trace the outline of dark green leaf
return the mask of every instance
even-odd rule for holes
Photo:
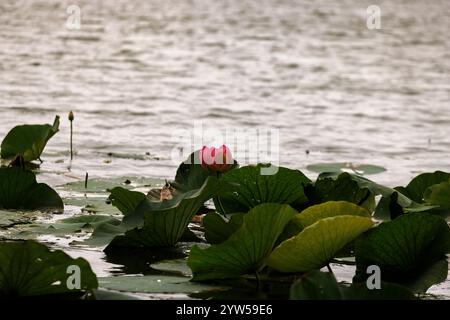
[[[230,186],[226,189],[223,189],[218,198],[213,199],[217,210],[222,213],[231,214],[238,212],[246,212],[250,209],[262,203],[271,203],[288,204],[294,207],[300,207],[306,203],[307,199],[304,193],[304,185],[311,181],[299,171],[295,170],[263,164],[259,164],[256,166],[247,166],[227,172],[221,179]],[[274,170],[275,174],[263,175],[265,170]]]
[[[237,213],[232,215],[229,221],[225,221],[223,217],[216,213],[212,212],[207,214],[203,219],[203,223],[205,230],[205,237],[209,244],[218,244],[223,242],[229,238],[233,233],[239,229],[243,222],[244,213]]]
[[[127,189],[120,187],[114,187],[110,192],[109,200],[111,200],[112,205],[120,210],[124,216],[128,215],[135,211],[135,210],[139,205],[147,197],[143,193],[135,191],[131,191]]]
[[[6,136],[2,142],[1,147],[1,158],[7,158],[14,157],[17,155],[22,155],[25,161],[27,162],[39,159],[49,139],[59,131],[59,116],[56,116],[53,125],[46,124],[44,125],[22,125],[14,127]]]
[[[46,184],[41,183],[37,183],[34,173],[17,168],[0,168],[0,209],[13,209],[36,210],[61,210],[64,206],[62,200],[56,192]]]
[[[148,275],[146,276],[126,276],[104,277],[98,279],[100,287],[112,290],[141,293],[193,293],[210,290],[225,290],[229,288],[225,286],[217,286],[190,282],[188,277],[157,275]]]
[[[220,184],[217,178],[213,177],[208,177],[202,188],[184,193],[176,198],[169,200],[165,200],[160,203],[152,202],[148,200],[142,202],[131,216],[135,217],[144,217],[144,226],[135,228],[126,232],[124,236],[118,236],[111,242],[110,246],[123,246],[162,247],[175,245],[183,235],[190,221],[207,200],[211,199],[220,190]],[[124,218],[125,225],[130,226],[128,225]]]
[[[424,271],[436,262],[444,258],[446,253],[450,252],[450,229],[446,222],[441,218],[437,216],[424,213],[412,213],[403,215],[392,221],[383,223],[368,232],[355,243],[357,268],[354,280],[356,282],[364,281],[367,277],[366,270],[369,265],[376,265],[380,267],[382,276],[384,281],[406,284],[419,278]]]
[[[432,173],[425,173],[421,174],[416,177],[404,188],[400,187],[395,189],[397,189],[415,202],[420,203],[424,202],[424,193],[430,186],[438,184],[442,182],[446,182],[450,180],[450,173],[439,171]]]
[[[359,186],[358,182],[353,180],[352,176],[347,173],[342,173],[338,176],[330,176],[330,174],[326,174],[320,175],[314,185],[308,185],[305,190],[305,192],[311,204],[317,204],[329,201],[345,201],[354,203],[366,209],[371,213],[375,207],[375,199],[373,194],[368,187],[363,187]]]
[[[381,289],[375,289],[369,290],[367,286],[358,284],[348,287],[338,283],[333,275],[334,274],[317,271],[311,271],[304,277],[293,284],[290,290],[290,298],[296,300],[409,300],[414,299],[413,293],[406,288],[392,283],[381,282]]]
[[[16,241],[12,242],[0,242],[0,296],[16,297],[33,296],[43,296],[69,293],[74,292],[86,291],[97,288],[97,279],[95,275],[92,271],[87,261],[81,258],[73,259],[62,251],[50,251],[45,245],[32,241]],[[72,273],[68,272],[68,266],[77,266],[80,268],[81,282],[81,286],[80,290],[74,289],[72,290],[67,287],[68,278]]]

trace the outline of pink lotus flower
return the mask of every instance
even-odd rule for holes
[[[217,148],[213,147],[209,148],[205,146],[201,149],[200,154],[200,158],[202,167],[208,169],[212,171],[225,172],[229,170],[232,166],[234,164],[234,160],[228,147],[224,145],[220,146],[222,147]]]

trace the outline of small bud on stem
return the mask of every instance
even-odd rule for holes
[[[73,125],[74,115],[72,111],[70,111],[68,117],[68,118],[70,122],[70,159],[73,160]]]

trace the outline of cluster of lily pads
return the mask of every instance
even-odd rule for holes
[[[293,299],[413,299],[447,278],[448,266],[446,254],[450,253],[450,230],[447,220],[450,215],[450,174],[440,171],[418,175],[405,187],[386,187],[355,173],[341,172],[323,172],[314,182],[298,170],[278,166],[273,175],[262,175],[260,171],[272,165],[262,164],[241,167],[234,161],[227,166],[203,162],[201,149],[179,165],[174,180],[150,189],[147,193],[131,189],[127,183],[108,189],[109,197],[100,207],[118,210],[113,215],[94,210],[53,224],[52,228],[64,234],[89,226],[89,234],[78,243],[96,247],[106,246],[104,251],[138,249],[175,248],[186,242],[193,243],[186,262],[191,283],[219,284],[228,288],[243,283],[260,291],[281,287]],[[60,250],[54,251],[33,240],[21,240],[31,233],[45,233],[48,226],[36,225],[18,234],[11,233],[0,244],[0,295],[30,296],[56,294],[74,295],[66,286],[68,276],[65,267],[78,264],[88,276],[84,277],[76,297],[96,291],[98,280],[85,259],[72,259]],[[12,227],[6,222],[12,210],[62,211],[64,204],[58,193],[47,185],[36,183],[35,174],[21,166],[0,167],[0,229]],[[58,117],[53,126],[19,126],[10,131],[1,145],[2,158],[18,157],[25,162],[39,159],[46,143],[58,130]],[[355,265],[356,269],[351,285],[338,283],[332,272],[331,263]],[[365,282],[371,274],[367,272],[369,266],[378,266],[381,272],[381,289],[369,290]],[[90,185],[77,184],[81,191],[87,192],[96,186],[91,180]],[[229,161],[229,150],[219,155]]]

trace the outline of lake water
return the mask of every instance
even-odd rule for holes
[[[450,2],[446,0],[422,1],[295,1],[290,0],[238,1],[111,0],[83,1],[35,0],[3,0],[0,4],[0,138],[16,123],[51,123],[56,113],[62,116],[60,132],[50,142],[45,152],[40,179],[55,185],[83,178],[86,171],[93,177],[136,175],[172,178],[177,165],[169,158],[176,143],[171,136],[178,129],[192,130],[194,120],[202,120],[204,125],[219,128],[246,129],[260,127],[279,129],[281,164],[303,170],[311,163],[350,161],[384,166],[388,171],[371,177],[376,181],[393,186],[406,183],[419,172],[438,170],[450,171]],[[366,9],[371,3],[381,7],[381,30],[369,30],[366,26]],[[71,110],[75,112],[74,137],[76,155],[68,174],[69,130],[67,114]],[[78,31],[67,28],[67,6],[75,2],[81,9],[81,27]],[[312,178],[316,174],[306,171]]]

